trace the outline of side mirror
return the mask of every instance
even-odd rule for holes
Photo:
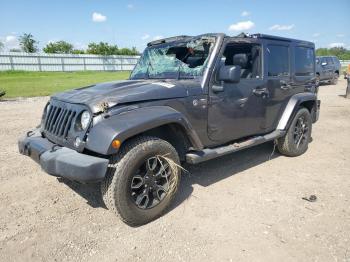
[[[218,79],[221,81],[233,83],[237,83],[240,81],[241,71],[241,67],[236,65],[237,66],[221,66],[219,70],[219,74]]]
[[[322,66],[326,66],[327,64],[327,62],[322,62],[321,64]]]

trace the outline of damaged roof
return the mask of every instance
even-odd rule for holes
[[[308,44],[313,44],[312,42],[283,37],[277,36],[258,33],[254,34],[247,34],[243,32],[235,36],[229,36],[223,33],[209,33],[196,36],[181,35],[162,39],[152,41],[147,44],[148,47],[160,44],[172,42],[182,40],[184,40],[196,37],[207,36],[220,36],[232,38],[250,38],[261,39],[276,40],[281,41],[296,42],[300,42]]]

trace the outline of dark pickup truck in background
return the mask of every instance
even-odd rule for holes
[[[337,84],[338,79],[339,77],[339,73],[341,70],[341,65],[337,57],[333,56],[320,56],[316,57],[316,75],[318,83],[329,81],[333,85]]]

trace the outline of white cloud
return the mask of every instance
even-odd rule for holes
[[[142,40],[146,40],[151,37],[150,36],[149,34],[148,34],[146,34],[142,36],[141,38]]]
[[[129,9],[133,9],[134,7],[134,5],[132,4],[128,4],[127,7]]]
[[[242,17],[245,17],[250,15],[251,13],[247,11],[243,11],[241,14]]]
[[[242,22],[238,22],[229,26],[228,30],[231,31],[241,31],[248,30],[254,27],[256,25],[251,21],[240,21]]]
[[[88,48],[88,45],[86,44],[84,44],[80,42],[75,42],[74,45],[74,49],[84,50]]]
[[[164,38],[164,36],[160,35],[153,37],[153,40],[159,40]]]
[[[18,49],[20,48],[18,38],[14,35],[8,35],[4,37],[0,37],[0,41],[4,44],[4,49],[7,50],[14,49]]]
[[[100,13],[94,12],[92,15],[92,21],[95,22],[105,22],[107,19],[108,18]]]
[[[314,33],[313,35],[312,33],[312,37],[318,37],[322,34],[318,33]]]
[[[343,43],[330,43],[329,46],[330,48],[337,47],[345,47],[345,44]]]
[[[345,37],[345,34],[337,34],[336,36],[340,38]]]
[[[279,31],[285,31],[292,30],[295,26],[294,24],[286,25],[282,25],[276,24],[272,26],[268,29],[270,30]]]

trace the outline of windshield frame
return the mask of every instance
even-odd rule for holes
[[[130,75],[130,80],[155,79],[160,79],[164,80],[173,79],[203,79],[210,64],[213,59],[212,58],[213,53],[217,46],[218,42],[218,36],[211,34],[202,35],[193,37],[185,37],[173,41],[165,42],[166,38],[163,43],[158,43],[153,45],[149,45],[144,51]],[[197,40],[200,43],[207,43],[210,45],[208,51],[204,50],[205,58],[204,62],[200,65],[195,67],[190,68],[186,63],[179,59],[175,55],[173,62],[179,63],[174,65],[173,70],[166,71],[159,73],[151,74],[152,68],[153,66],[150,59],[145,57],[146,55],[149,56],[152,50],[162,50],[162,49],[167,51],[172,48],[180,47],[185,47],[192,43],[196,43]],[[140,67],[144,70],[146,67],[146,71],[142,71],[141,72]],[[146,63],[141,67],[140,63]],[[171,56],[169,56],[169,61],[171,60]],[[140,72],[135,73],[137,69]],[[187,71],[183,70],[184,66]],[[163,54],[159,56],[165,55],[169,54]],[[148,59],[149,61],[145,60]]]

